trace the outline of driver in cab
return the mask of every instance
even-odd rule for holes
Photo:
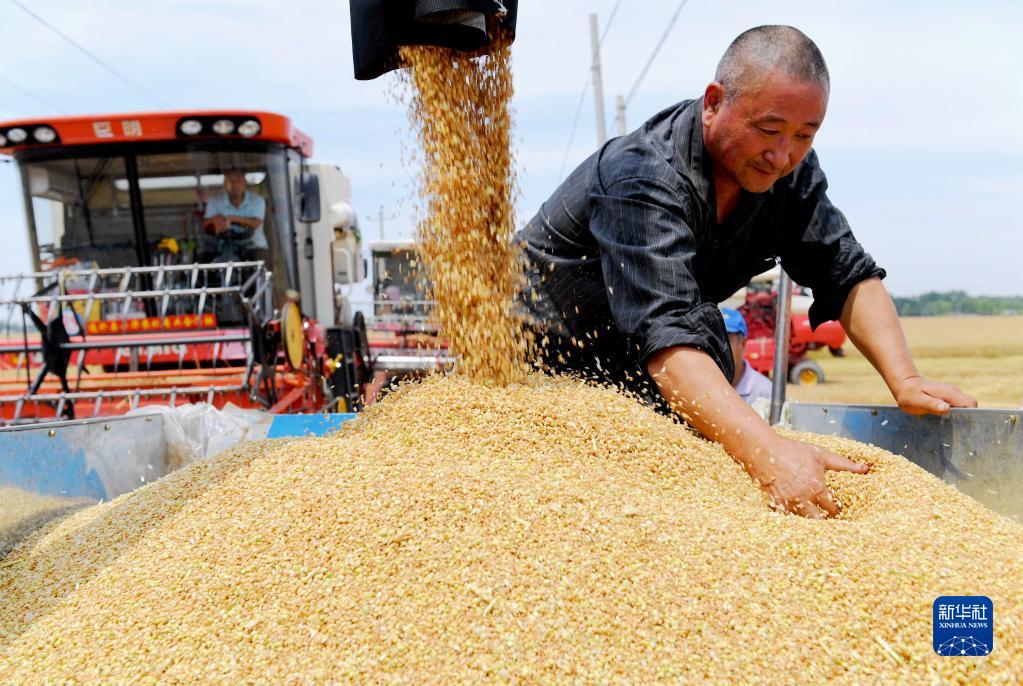
[[[224,173],[224,190],[209,200],[205,209],[202,227],[206,234],[217,239],[215,262],[241,259],[266,260],[268,251],[267,241],[263,228],[266,205],[263,196],[248,190],[244,171],[232,169]]]

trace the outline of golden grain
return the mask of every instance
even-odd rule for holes
[[[73,510],[96,502],[92,499],[44,495],[9,486],[0,486],[0,561],[8,553],[18,540],[50,520],[61,516]]]
[[[500,384],[522,379],[526,371],[526,341],[512,319],[517,272],[512,237],[514,229],[513,205],[514,177],[510,143],[511,119],[509,104],[512,92],[509,43],[501,40],[490,54],[478,58],[456,50],[423,46],[404,47],[401,51],[411,92],[411,116],[422,150],[421,196],[425,203],[425,214],[417,230],[417,246],[431,284],[431,296],[437,303],[434,315],[457,360],[457,370],[479,380]]]
[[[13,551],[0,571],[0,672],[7,681],[83,681],[453,683],[502,681],[518,683],[1010,683],[1023,677],[1023,527],[996,515],[900,457],[850,441],[818,436],[804,438],[873,466],[869,475],[829,474],[829,483],[846,507],[836,520],[813,521],[769,511],[760,490],[720,447],[615,391],[568,380],[530,377],[502,388],[448,375],[403,388],[330,438],[257,443],[187,467],[128,495],[51,524]],[[931,602],[941,594],[988,594],[996,607],[995,651],[986,658],[939,658],[930,647]]]

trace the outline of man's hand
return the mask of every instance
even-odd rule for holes
[[[858,474],[866,474],[869,466],[858,463],[819,447],[791,439],[776,436],[770,441],[755,450],[755,455],[751,461],[744,461],[747,470],[760,484],[762,489],[770,496],[772,507],[815,519],[838,514],[839,508],[825,481],[825,470],[846,471]]]
[[[879,372],[900,408],[909,414],[946,414],[951,407],[977,407],[977,401],[953,386],[926,381],[920,375],[914,363],[893,302],[879,278],[875,277],[856,284],[850,292],[841,314],[841,323],[855,345]]]
[[[226,217],[226,225],[225,230],[230,230],[230,236],[234,238],[247,238],[253,234],[255,229],[261,224],[261,220],[254,217],[247,217],[236,215],[231,215]]]
[[[931,382],[918,376],[912,376],[894,385],[893,395],[901,410],[910,414],[918,415],[927,414],[946,414],[951,407],[962,407],[975,408],[979,405],[975,399],[967,395],[954,386],[946,384]]]
[[[207,233],[214,235],[218,235],[225,231],[228,227],[228,219],[223,215],[218,214],[209,218],[204,222],[203,226]]]
[[[658,351],[648,359],[648,372],[662,395],[681,416],[708,439],[718,442],[762,487],[771,497],[773,505],[810,518],[821,518],[825,513],[836,514],[839,510],[824,480],[825,469],[842,470],[862,474],[867,468],[821,448],[779,436],[739,397],[710,356],[702,350],[681,346]]]

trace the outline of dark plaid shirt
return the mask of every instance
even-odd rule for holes
[[[838,318],[851,287],[866,278],[885,275],[854,237],[845,216],[827,200],[827,182],[813,150],[791,174],[762,194],[742,193],[735,209],[722,225],[717,222],[709,154],[703,145],[700,99],[680,103],[655,115],[637,130],[607,143],[573,172],[516,237],[523,245],[529,287],[523,298],[535,327],[550,337],[548,360],[558,366],[631,385],[648,382],[642,369],[646,359],[659,350],[675,346],[691,346],[707,352],[730,380],[734,367],[718,304],[774,264],[777,259],[797,283],[811,288],[815,299],[810,311],[811,325]]]

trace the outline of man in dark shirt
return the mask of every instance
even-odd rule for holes
[[[656,115],[633,133],[610,141],[575,170],[519,234],[529,283],[523,300],[550,368],[605,379],[675,411],[707,437],[720,442],[768,492],[774,505],[814,518],[839,511],[824,481],[825,468],[864,473],[866,468],[819,447],[780,437],[733,392],[734,365],[718,304],[778,260],[794,280],[813,289],[812,325],[839,318],[852,341],[879,371],[901,408],[911,413],[944,413],[952,406],[976,406],[976,402],[956,388],[923,380],[913,364],[893,303],[881,281],[885,274],[856,240],[844,216],[826,197],[827,183],[811,144],[824,118],[829,90],[828,68],[815,44],[797,29],[767,25],[744,32],[728,48],[702,98],[681,103]]]

